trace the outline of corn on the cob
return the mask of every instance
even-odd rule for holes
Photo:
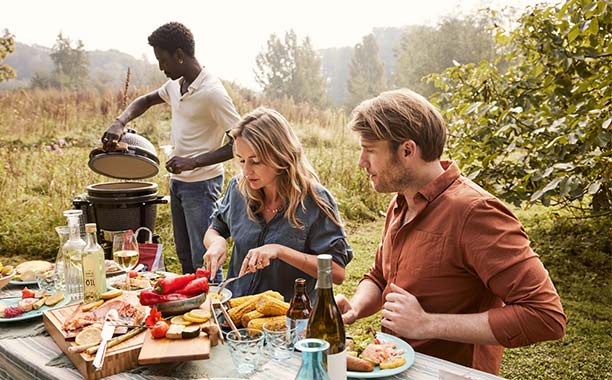
[[[286,318],[283,314],[282,316],[276,316],[270,317],[258,318],[251,320],[248,324],[248,328],[252,328],[256,329],[263,330],[263,325],[267,322],[272,322],[265,326],[273,330],[279,329],[286,325]]]
[[[242,326],[244,327],[248,326],[248,324],[251,320],[264,317],[265,315],[255,310],[252,311],[247,313],[242,316],[241,321]]]
[[[282,300],[284,299],[282,295],[278,292],[270,290],[265,292],[258,294],[248,296],[244,296],[231,299],[228,301],[230,306],[230,308],[234,308],[254,299],[256,299],[262,295],[266,295]]]
[[[266,316],[274,316],[285,315],[288,310],[290,305],[283,301],[266,295],[262,295],[257,301],[256,306],[256,310],[260,313]]]

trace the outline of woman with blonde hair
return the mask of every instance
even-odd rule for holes
[[[204,259],[205,265],[213,274],[227,259],[227,238],[232,237],[234,244],[228,270],[228,277],[244,275],[228,286],[235,296],[255,294],[268,290],[277,290],[288,300],[292,297],[295,278],[305,278],[307,291],[311,297],[315,294],[318,254],[331,254],[333,258],[332,273],[333,283],[341,284],[345,274],[344,269],[353,256],[344,233],[335,201],[330,193],[320,184],[317,176],[304,154],[302,146],[287,120],[275,110],[259,107],[243,117],[235,128],[229,131],[233,144],[234,155],[238,160],[242,173],[231,179],[224,195],[217,203],[217,209],[211,218],[211,224],[203,239],[207,249]]]

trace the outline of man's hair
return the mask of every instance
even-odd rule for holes
[[[195,51],[195,42],[192,32],[182,24],[177,22],[169,22],[159,27],[148,37],[148,41],[151,46],[160,48],[172,54],[178,49],[181,48],[186,55],[190,57],[194,57]]]
[[[318,207],[337,225],[341,225],[341,221],[331,205],[317,190],[319,179],[304,153],[303,147],[288,121],[277,111],[263,107],[259,107],[243,116],[236,126],[230,130],[229,135],[234,139],[243,138],[263,164],[274,169],[277,174],[277,190],[286,207],[285,216],[293,226],[299,229],[304,229],[303,225],[297,217],[298,206],[304,207],[305,198],[309,195]],[[238,185],[240,191],[247,200],[248,207],[247,212],[250,220],[257,221],[257,214],[263,212],[264,206],[264,195],[262,189],[254,190],[249,187],[246,178],[241,176]],[[234,143],[234,156],[236,148]]]
[[[422,96],[408,89],[400,89],[381,93],[379,96],[364,101],[353,110],[348,126],[366,140],[388,140],[393,150],[397,149],[401,143],[407,140],[413,140],[420,148],[422,152],[422,159],[428,162],[441,158],[446,139],[446,130],[443,119],[437,109]]]

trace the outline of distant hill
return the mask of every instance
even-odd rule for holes
[[[152,83],[161,83],[164,79],[163,74],[158,70],[157,65],[149,62],[145,58],[137,59],[128,54],[115,50],[104,51],[96,50],[88,52],[90,66],[90,78],[97,87],[121,88],[125,79],[128,67],[132,68],[130,84],[134,86],[142,86]],[[17,74],[15,78],[0,84],[0,89],[28,87],[31,79],[35,73],[50,73],[54,68],[53,62],[50,57],[51,49],[40,45],[28,45],[16,41],[15,51],[7,56],[4,63],[15,69]]]

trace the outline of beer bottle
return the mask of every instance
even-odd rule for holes
[[[296,278],[294,286],[294,295],[290,302],[290,306],[286,315],[286,324],[288,329],[292,329],[295,328],[295,335],[296,341],[299,340],[304,339],[308,321],[311,311],[310,301],[305,289],[306,280],[302,278]]]

